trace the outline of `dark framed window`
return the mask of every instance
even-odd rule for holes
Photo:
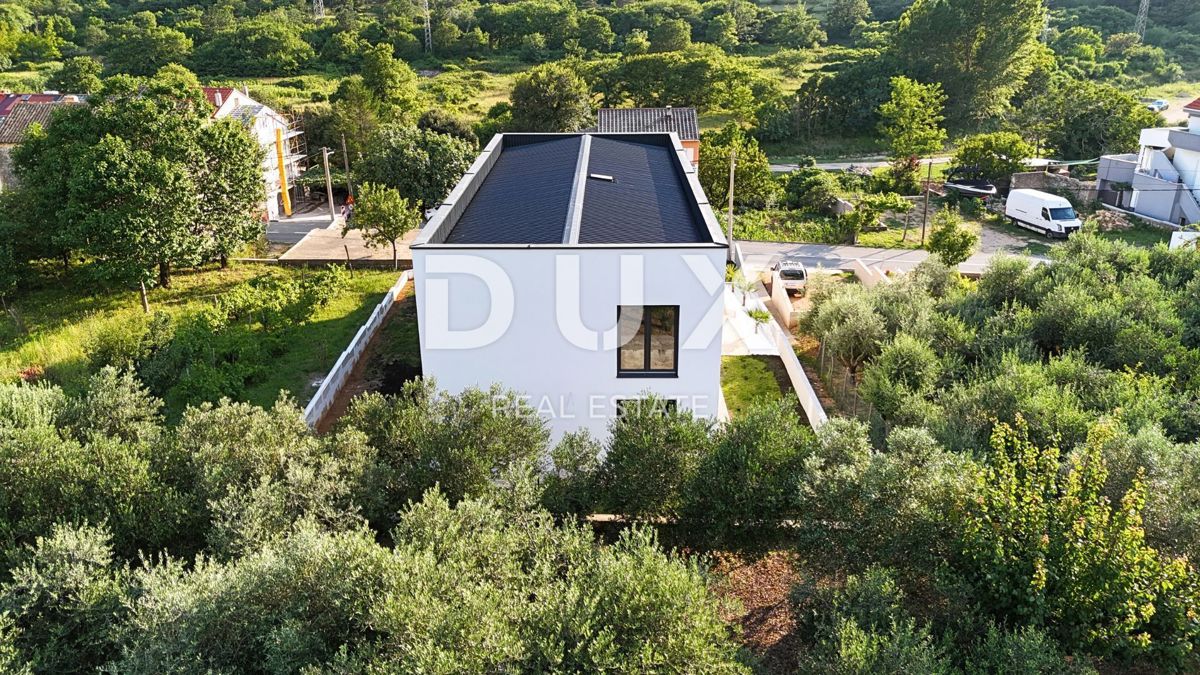
[[[617,370],[618,377],[676,377],[678,372],[679,330],[679,306],[618,306],[618,333]]]

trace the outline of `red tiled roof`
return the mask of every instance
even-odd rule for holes
[[[8,115],[15,105],[22,102],[33,103],[53,103],[58,102],[64,98],[64,95],[58,94],[28,94],[11,93],[4,94],[0,102],[0,117],[4,117]]]
[[[218,108],[228,100],[233,91],[233,87],[203,87],[204,94],[209,102],[214,108]],[[217,101],[219,94],[220,102]]]
[[[1184,106],[1184,110],[1189,112],[1193,112],[1200,113],[1200,98],[1197,99],[1188,104]]]

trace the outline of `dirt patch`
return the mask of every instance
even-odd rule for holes
[[[714,572],[724,579],[717,591],[722,597],[735,600],[727,610],[723,619],[741,628],[740,642],[759,659],[764,670],[771,673],[788,673],[794,671],[797,652],[797,642],[794,632],[796,623],[789,601],[790,591],[799,578],[796,569],[796,555],[786,552],[773,552],[761,557],[748,558],[732,553],[714,553]]]
[[[400,294],[384,323],[372,339],[335,399],[316,427],[318,433],[326,433],[346,411],[354,397],[367,392],[375,391],[387,394],[393,394],[399,391],[405,381],[421,376],[415,299],[411,282]]]

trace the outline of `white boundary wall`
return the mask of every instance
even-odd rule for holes
[[[381,326],[394,305],[397,298],[410,279],[410,271],[405,271],[374,310],[339,357],[330,371],[322,381],[318,389],[304,410],[304,418],[309,427],[315,427],[327,411],[341,390],[343,385],[365,350],[367,345]]]
[[[792,346],[790,335],[780,325],[772,313],[772,320],[763,326],[774,341],[794,389],[811,427],[816,429],[828,422],[828,417]],[[769,311],[762,299],[751,295],[747,308]]]

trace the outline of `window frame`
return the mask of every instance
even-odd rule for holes
[[[615,351],[617,369],[616,374],[618,378],[678,378],[680,346],[680,305],[618,305],[616,310],[618,333],[618,340],[620,340],[621,313],[624,307],[638,307],[642,308],[641,327],[643,334],[643,369],[627,369],[622,366],[622,351],[625,345],[619,343]],[[672,309],[674,314],[673,331],[673,367],[669,369],[651,369],[651,346],[652,334],[650,319],[651,311],[656,309]]]

